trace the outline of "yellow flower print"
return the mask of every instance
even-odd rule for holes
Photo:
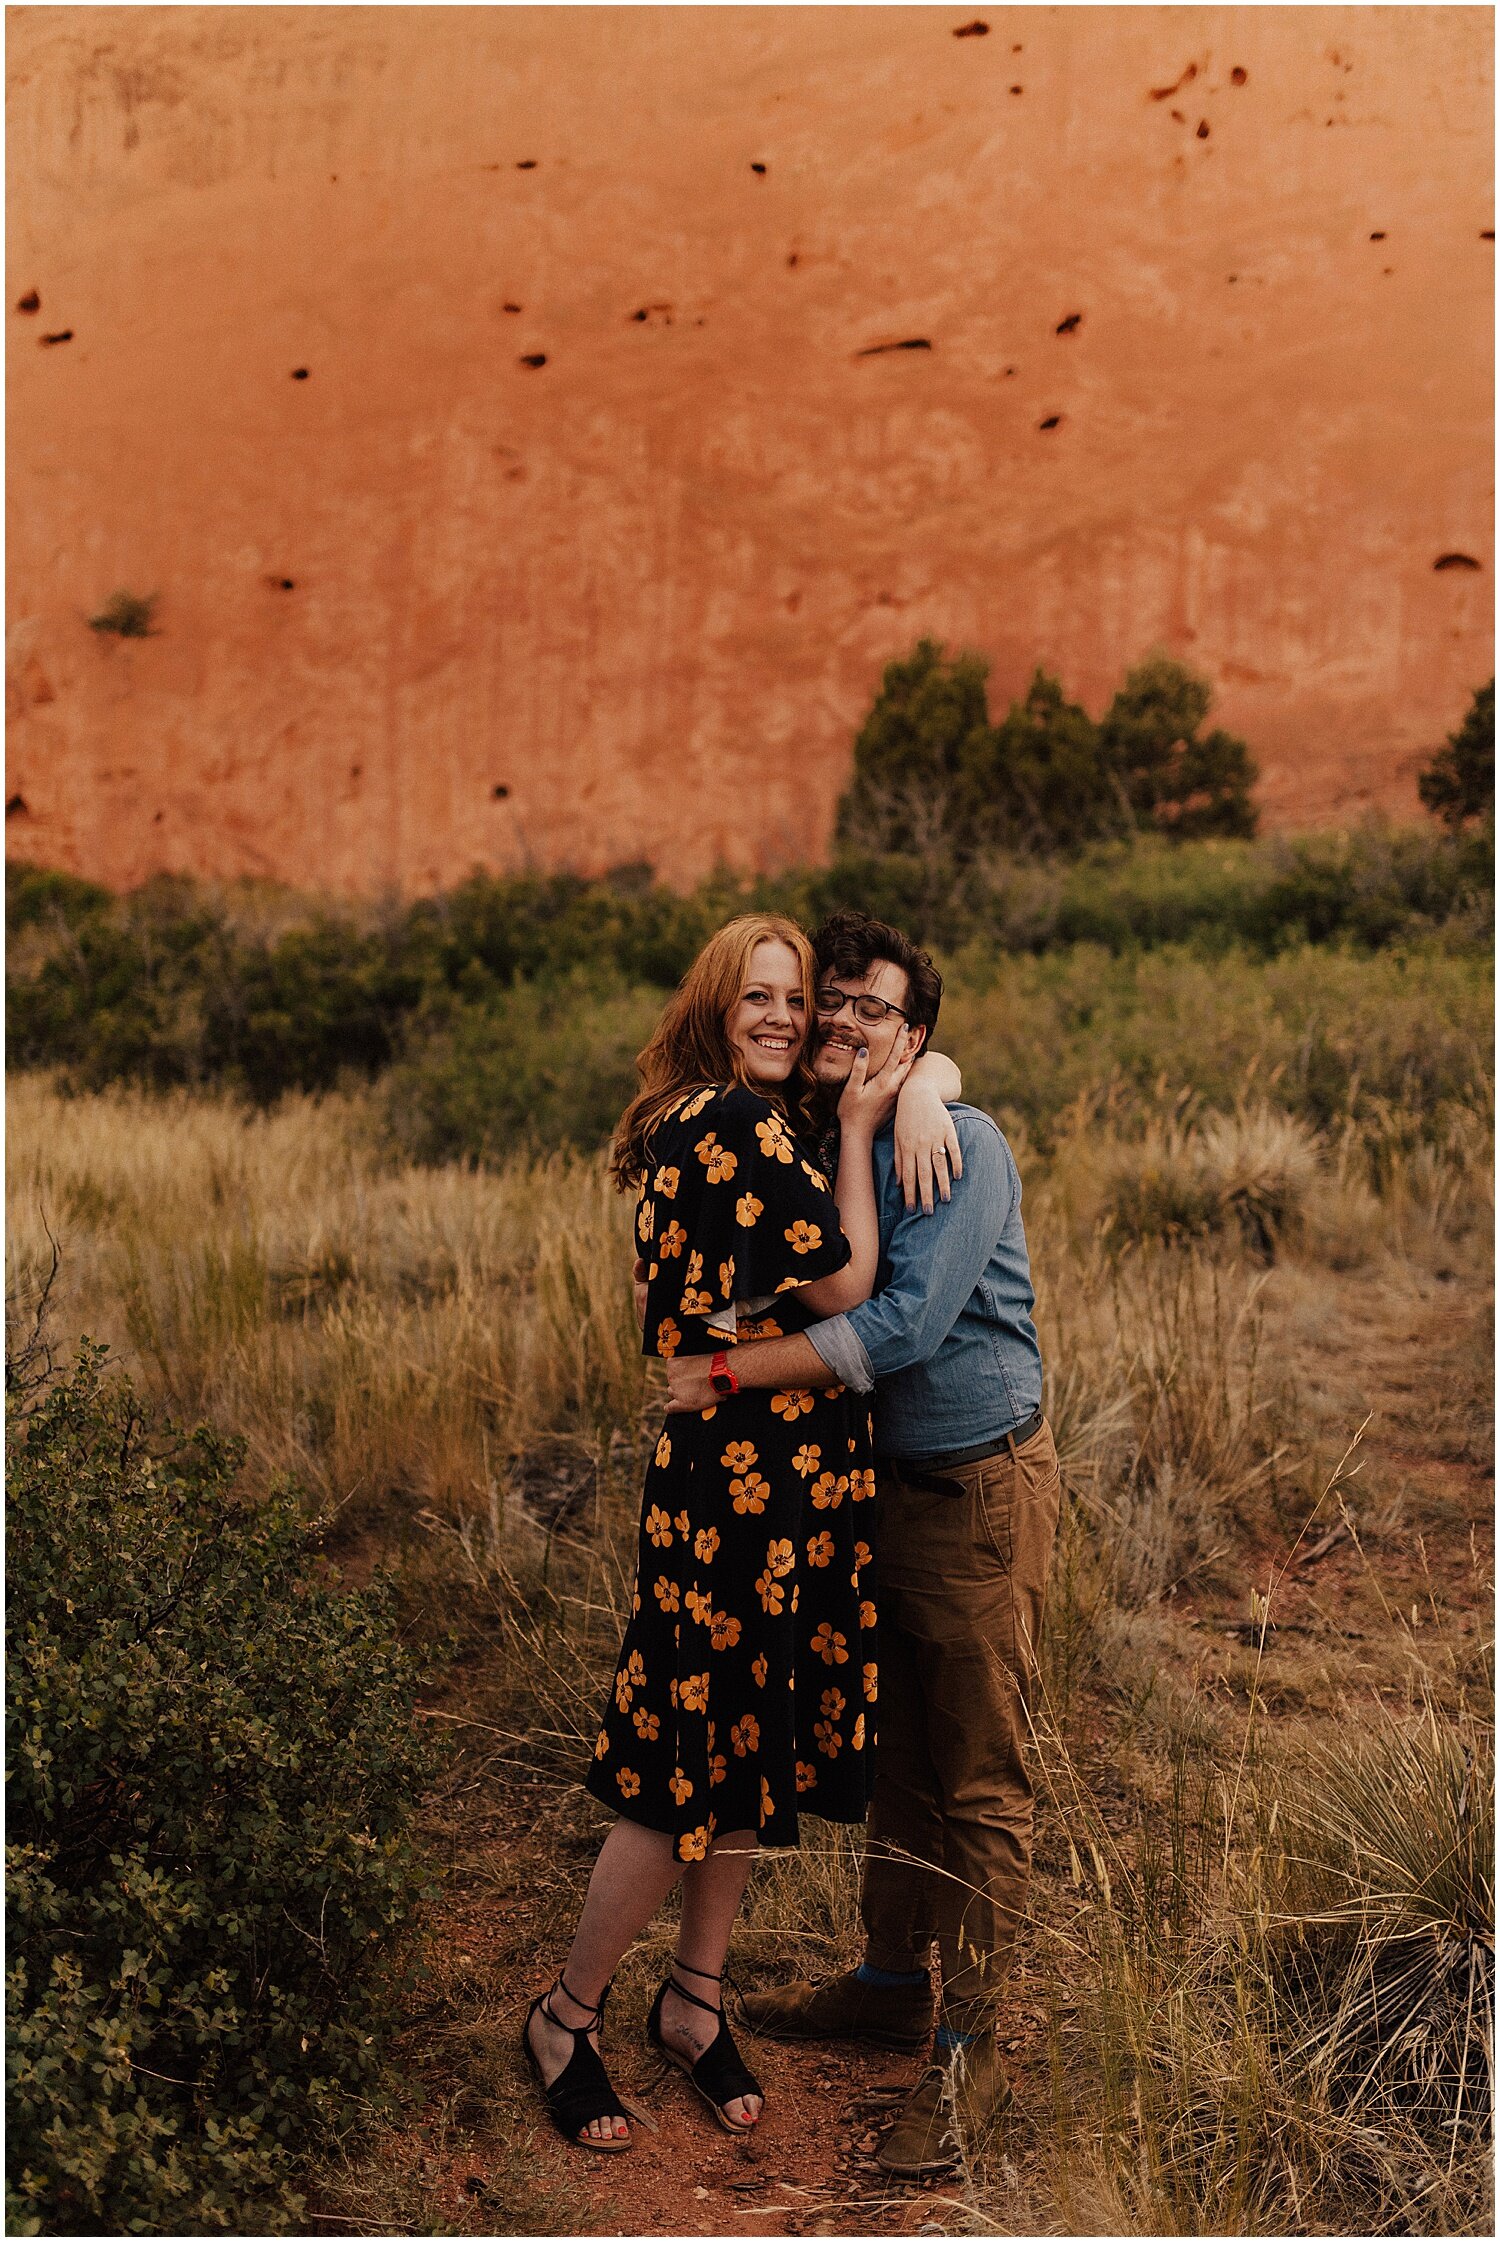
[[[670,1780],[669,1787],[676,1803],[680,1806],[693,1794],[694,1785],[679,1766]]]
[[[697,1531],[693,1545],[694,1555],[698,1562],[706,1564],[711,1562],[720,1544],[720,1537],[716,1528],[708,1527]]]
[[[755,1582],[756,1592],[768,1617],[781,1613],[784,1600],[784,1590],[779,1581],[774,1580],[768,1572],[763,1572]]]
[[[878,1667],[874,1661],[864,1663],[863,1670],[863,1692],[867,1702],[875,1702],[878,1697]]]
[[[775,1810],[768,1780],[763,1773],[760,1783],[760,1821],[763,1823],[773,1818]]]
[[[802,1281],[791,1275],[780,1282],[776,1288],[776,1293],[780,1294],[794,1289],[798,1289]]]
[[[815,1567],[827,1567],[836,1553],[832,1535],[824,1528],[807,1542],[807,1555],[809,1563]]]
[[[610,1748],[608,1735],[605,1731],[601,1730],[596,1740],[594,1757],[601,1759],[607,1755]]]
[[[658,1469],[665,1469],[670,1463],[672,1448],[669,1434],[663,1430],[656,1446],[654,1460]]]
[[[675,1198],[680,1183],[680,1174],[677,1167],[664,1167],[658,1169],[653,1180],[653,1190],[660,1197],[669,1200]]]
[[[848,1491],[850,1482],[847,1476],[840,1474],[837,1484],[839,1494],[842,1495]]]
[[[793,1147],[784,1123],[777,1117],[773,1116],[756,1124],[755,1132],[760,1144],[762,1154],[773,1161],[790,1165],[794,1157]]]
[[[782,1415],[789,1426],[803,1413],[810,1412],[813,1407],[813,1396],[809,1391],[802,1389],[792,1389],[773,1394],[771,1404],[773,1414]]]
[[[757,1687],[762,1689],[766,1686],[768,1670],[768,1663],[764,1654],[759,1654],[752,1662],[751,1672]]]
[[[782,1578],[793,1570],[795,1563],[795,1554],[792,1542],[788,1539],[773,1539],[767,1546],[766,1568],[773,1578]]]
[[[822,1691],[820,1701],[820,1711],[824,1718],[835,1721],[840,1718],[845,1708],[846,1700],[842,1692],[836,1687],[831,1685]]]
[[[703,1271],[703,1257],[701,1251],[694,1249],[689,1255],[686,1267],[684,1281],[688,1287],[697,1287],[701,1282]]]
[[[844,1663],[848,1661],[847,1638],[832,1627],[831,1623],[824,1621],[819,1626],[812,1640],[811,1647],[814,1653],[827,1664]]]
[[[735,1270],[735,1258],[731,1256],[720,1263],[718,1273],[721,1296],[726,1300],[732,1299]]]
[[[706,1289],[685,1288],[680,1303],[683,1314],[693,1316],[710,1314],[715,1306],[714,1296]]]
[[[656,1742],[660,1731],[659,1716],[643,1707],[636,1709],[632,1717],[634,1727],[642,1740],[648,1742]]]
[[[716,1753],[709,1760],[709,1780],[711,1787],[723,1783],[727,1778],[727,1760],[724,1754]]]
[[[685,1509],[675,1515],[673,1522],[679,1535],[686,1539],[690,1523],[689,1514]]]
[[[852,1469],[849,1475],[850,1492],[852,1501],[859,1502],[873,1499],[875,1492],[875,1474],[872,1466]]]
[[[735,1214],[737,1222],[741,1227],[752,1228],[764,1210],[763,1202],[751,1193],[747,1192],[736,1201]]]
[[[709,1086],[690,1098],[680,1109],[676,1117],[686,1123],[696,1119],[711,1102],[715,1094],[714,1086]]]
[[[681,1331],[674,1319],[669,1316],[663,1318],[657,1328],[657,1352],[660,1357],[670,1359],[675,1355],[681,1343]]]
[[[694,1587],[687,1591],[684,1599],[685,1607],[694,1620],[705,1625],[711,1623],[711,1599]]]
[[[715,1612],[712,1618],[711,1646],[716,1650],[734,1647],[739,1643],[741,1632],[741,1623],[738,1617],[722,1612]]]
[[[624,1797],[632,1798],[640,1794],[641,1784],[639,1775],[627,1768],[622,1768],[617,1771],[617,1783]]]
[[[751,1469],[758,1460],[758,1452],[751,1441],[731,1441],[721,1456],[721,1464],[734,1473],[742,1473]]]
[[[865,1741],[865,1716],[863,1712],[857,1715],[850,1737],[851,1748],[855,1751],[859,1751],[863,1749]]]
[[[654,1592],[659,1605],[664,1613],[676,1612],[679,1607],[679,1589],[677,1583],[662,1575],[657,1578],[654,1587]]]
[[[790,1613],[795,1615],[799,1609],[800,1597],[800,1583],[794,1583],[789,1606]]]
[[[633,1700],[634,1691],[624,1671],[617,1674],[615,1686],[615,1696],[618,1709],[623,1713],[628,1710]]]
[[[673,1218],[659,1240],[658,1251],[662,1259],[679,1257],[687,1240],[688,1233],[682,1225]]]
[[[709,1692],[709,1674],[705,1673],[683,1677],[680,1687],[680,1702],[683,1711],[697,1713],[706,1711]]]
[[[817,1783],[817,1771],[813,1764],[798,1759],[796,1763],[796,1788],[799,1794],[805,1793],[815,1788]]]
[[[759,1749],[760,1729],[758,1719],[752,1714],[746,1714],[742,1719],[734,1723],[731,1729],[731,1743],[736,1756],[743,1757],[757,1753]]]
[[[785,1238],[792,1246],[794,1252],[803,1255],[817,1250],[822,1244],[822,1231],[820,1226],[799,1219],[784,1231]]]
[[[876,1607],[871,1599],[862,1599],[859,1608],[859,1621],[861,1629],[867,1631],[875,1628],[877,1622]]]
[[[653,1504],[648,1511],[645,1523],[645,1532],[655,1547],[664,1548],[672,1543],[671,1521],[669,1515],[661,1506]]]
[[[639,1241],[644,1245],[653,1238],[655,1223],[655,1202],[648,1197],[643,1196],[638,1210],[637,1233]]]
[[[730,1484],[732,1507],[737,1514],[759,1515],[764,1509],[769,1492],[768,1482],[758,1473],[751,1473],[745,1477],[733,1479]]]
[[[815,1481],[810,1491],[812,1503],[818,1509],[835,1509],[841,1505],[843,1499],[840,1484],[831,1471],[824,1471]]]
[[[711,1184],[731,1180],[737,1171],[737,1155],[718,1142],[716,1132],[711,1131],[695,1147],[696,1155],[705,1168],[707,1181]]]
[[[644,1685],[647,1677],[643,1657],[639,1651],[632,1650],[629,1655],[626,1669],[630,1682],[637,1687]]]
[[[681,1836],[678,1841],[679,1856],[685,1862],[691,1863],[701,1861],[706,1858],[709,1847],[709,1834],[706,1825],[700,1825],[697,1829]]]
[[[862,1571],[873,1562],[873,1553],[868,1543],[862,1540],[857,1540],[854,1551],[856,1572]]]
[[[669,1678],[669,1694],[671,1705],[675,1708],[679,1705],[679,1686],[677,1680],[674,1676]]]
[[[828,1181],[821,1171],[806,1161],[802,1159],[799,1163],[804,1173],[812,1183],[816,1189],[826,1193],[829,1189]]]
[[[793,1467],[801,1476],[810,1477],[818,1472],[821,1461],[821,1447],[815,1443],[801,1445],[795,1453],[793,1459]]]
[[[784,1336],[784,1330],[773,1317],[767,1315],[743,1326],[742,1329],[744,1338],[772,1338]]]
[[[817,1740],[817,1749],[831,1758],[837,1755],[842,1746],[842,1735],[831,1721],[820,1720],[814,1724],[814,1734]]]
[[[641,1606],[641,1596],[638,1588],[633,1592],[632,1603],[632,1613],[639,1613]]]

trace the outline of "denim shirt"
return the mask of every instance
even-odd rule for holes
[[[1041,1405],[1042,1362],[1032,1314],[1034,1299],[1021,1212],[1021,1182],[1010,1147],[990,1117],[959,1103],[949,1107],[961,1145],[963,1169],[948,1203],[937,1202],[931,1215],[907,1212],[895,1163],[893,1122],[874,1142],[874,1167],[881,1250],[875,1296],[846,1314],[815,1324],[805,1333],[836,1375],[857,1391],[874,1390],[875,1445],[882,1454],[916,1456],[975,1446],[1001,1437]]]

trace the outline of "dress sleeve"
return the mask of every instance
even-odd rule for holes
[[[787,1123],[768,1100],[738,1086],[698,1092],[660,1133],[662,1147],[643,1194],[636,1235],[649,1268],[643,1350],[658,1355],[711,1352],[734,1337],[736,1304],[763,1303],[843,1268],[851,1254],[826,1177],[805,1156]]]

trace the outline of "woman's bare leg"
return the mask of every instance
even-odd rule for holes
[[[626,1949],[659,1909],[682,1873],[670,1836],[622,1818],[609,1831],[592,1873],[583,1910],[562,1973],[570,1991],[554,1990],[547,2002],[561,2024],[581,2029]],[[538,2011],[529,2026],[531,2045],[548,2084],[563,2070],[572,2052],[572,2039]],[[628,2137],[629,2127],[623,2118],[596,2120],[582,2131],[581,2138]],[[589,2032],[590,2043],[598,2047],[598,2032]]]
[[[721,1834],[707,1858],[683,1871],[681,1921],[677,1945],[681,1980],[699,1999],[719,2006],[721,1988],[712,1981],[722,1973],[732,1930],[758,1846],[756,1832],[746,1830]],[[708,2048],[719,2029],[715,2018],[668,1991],[662,2010],[662,2033],[676,2051],[693,2061]],[[763,2105],[760,2096],[746,2096],[725,2104],[726,2114],[746,2124],[757,2121]]]

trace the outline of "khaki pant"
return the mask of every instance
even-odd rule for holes
[[[877,1476],[877,1567],[880,1602],[879,1731],[862,1900],[868,1960],[874,1967],[905,1972],[926,1967],[934,1937],[939,1941],[945,2017],[958,2029],[978,2029],[993,2013],[1026,1902],[1032,1859],[1033,1788],[1026,1761],[1027,1709],[1036,1675],[1046,1580],[1058,1516],[1059,1480],[1053,1436],[1045,1423],[1025,1444],[936,1477],[903,1476],[898,1464],[882,1463]]]

